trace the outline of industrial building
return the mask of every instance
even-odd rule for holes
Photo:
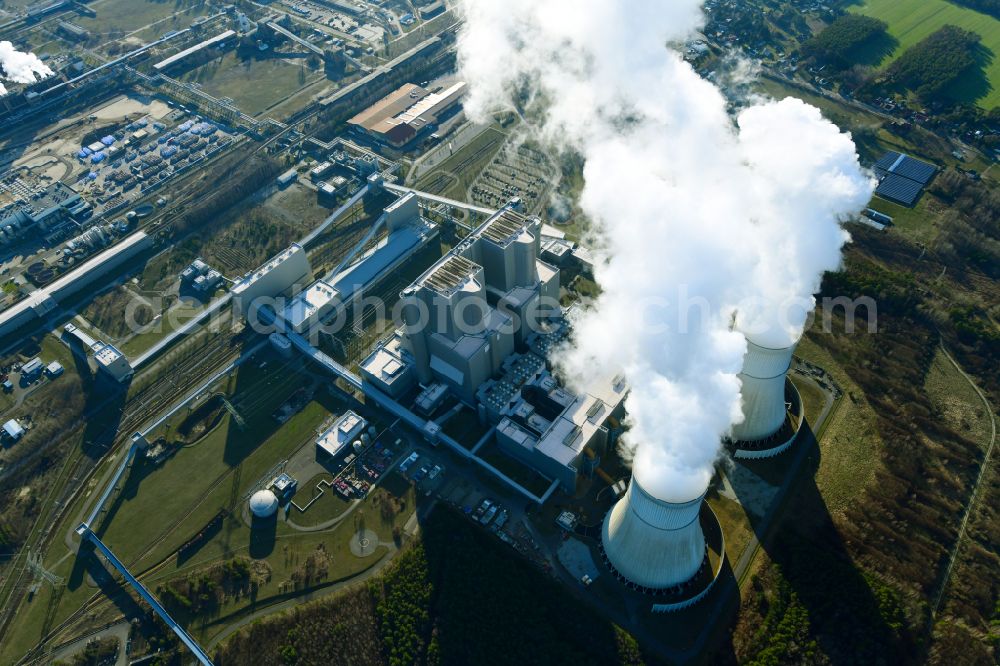
[[[386,276],[437,236],[437,226],[421,217],[416,197],[410,195],[389,204],[373,227],[371,235],[384,226],[388,234],[342,270],[335,269],[324,280],[312,281],[311,270],[304,250],[300,245],[294,244],[236,283],[231,290],[234,301],[234,312],[239,316],[247,316],[250,303],[258,299],[286,295],[291,297],[287,304],[274,308],[280,325],[286,330],[305,335],[338,311],[347,307],[368,288]]]
[[[137,232],[88,260],[80,266],[45,286],[31,293],[27,297],[0,313],[0,336],[7,335],[36,320],[45,317],[58,307],[58,302],[72,296],[132,258],[151,247],[154,239],[143,232]]]
[[[609,434],[605,424],[612,415],[620,416],[628,386],[621,375],[589,387],[587,392],[575,393],[560,385],[547,368],[544,358],[530,353],[512,355],[504,361],[505,373],[498,379],[492,379],[482,385],[477,393],[479,415],[482,420],[496,425],[496,439],[501,451],[535,469],[548,478],[559,480],[564,490],[570,493],[575,491],[578,476],[583,472],[591,473],[608,450]]]
[[[448,384],[463,402],[474,406],[476,392],[481,384],[500,371],[505,359],[524,343],[532,322],[558,315],[559,270],[538,260],[541,222],[506,208],[493,215],[402,292],[407,349],[413,357],[418,382],[439,381]],[[369,367],[371,375],[379,374]]]
[[[153,69],[156,73],[160,73],[184,62],[194,55],[211,48],[220,49],[228,47],[227,40],[234,44],[236,33],[232,30],[226,30],[220,34],[196,44],[154,64]]]
[[[737,447],[746,446],[757,448],[767,445],[768,441],[781,432],[786,421],[788,406],[785,399],[786,374],[790,367],[795,346],[780,348],[770,348],[757,343],[747,336],[747,347],[740,375],[743,415],[745,420],[733,426],[731,438],[737,443]]]
[[[654,592],[668,590],[688,582],[699,572],[706,560],[706,542],[699,518],[705,492],[687,501],[666,501],[658,498],[644,489],[634,475],[625,496],[616,503],[606,516],[602,526],[601,546],[606,562],[615,574],[631,585],[644,591]]]
[[[340,301],[338,292],[330,285],[321,280],[312,284],[292,299],[278,315],[285,323],[289,327],[297,333],[306,333],[331,313],[336,308]]]
[[[80,346],[80,350],[85,355],[92,355],[99,371],[119,383],[125,383],[134,375],[134,369],[128,359],[114,346],[95,339],[70,322],[63,327],[64,332],[71,342],[75,341]]]
[[[377,387],[384,393],[395,399],[399,398],[417,385],[416,373],[413,367],[413,357],[406,349],[401,334],[395,334],[390,339],[379,345],[361,364],[360,371],[363,381]]]
[[[233,285],[231,290],[235,315],[244,317],[249,313],[251,302],[261,298],[271,298],[290,294],[297,287],[304,287],[312,281],[312,272],[304,249],[298,243],[291,246],[274,257],[257,269],[247,274]]]
[[[439,118],[458,104],[464,95],[467,87],[464,82],[458,82],[438,92],[433,93],[415,84],[406,84],[350,119],[347,123],[381,142],[397,148],[401,147],[413,139],[426,129],[435,126]]]
[[[129,361],[122,352],[110,344],[105,344],[100,349],[94,352],[94,358],[97,364],[98,370],[104,373],[119,383],[125,383],[130,380],[134,373],[134,369]]]
[[[332,426],[319,435],[316,441],[316,453],[319,458],[335,459],[350,449],[350,445],[361,437],[367,426],[367,421],[354,412],[349,410],[334,422]]]
[[[415,409],[430,416],[447,392],[473,408],[483,423],[496,426],[496,440],[501,451],[558,482],[569,492],[574,492],[579,475],[594,470],[607,449],[609,437],[605,424],[612,415],[620,415],[628,387],[622,376],[607,379],[579,394],[560,386],[547,367],[547,353],[568,334],[559,303],[559,270],[539,259],[542,223],[507,207],[492,215],[401,293],[403,326],[359,364],[363,383],[397,400],[421,386]]]
[[[200,257],[195,259],[192,263],[181,272],[180,276],[182,284],[200,293],[212,293],[222,283],[223,278],[222,274],[208,265]]]
[[[73,23],[64,21],[59,21],[57,25],[57,31],[61,34],[69,39],[76,41],[86,41],[90,36],[89,32],[83,28]]]
[[[279,507],[279,502],[277,496],[270,490],[266,489],[262,489],[253,494],[250,498],[248,505],[251,514],[254,519],[265,520],[272,518],[276,514]]]
[[[0,244],[6,244],[14,241],[30,231],[48,235],[75,221],[83,221],[92,214],[91,206],[71,187],[61,182],[57,182],[43,189],[36,190],[28,197],[21,197],[0,209]]]

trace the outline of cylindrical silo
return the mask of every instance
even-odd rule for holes
[[[635,585],[654,590],[670,588],[686,582],[696,575],[705,558],[706,543],[699,519],[700,509],[705,493],[686,502],[670,502],[658,499],[646,491],[634,476],[625,495],[605,517],[602,532],[603,550],[610,566],[621,576]]]
[[[526,287],[534,285],[538,281],[536,262],[537,255],[534,236],[525,229],[511,244],[511,251],[513,255],[513,265],[514,273],[512,282],[513,286]]]
[[[790,366],[795,346],[780,348],[769,348],[756,343],[748,337],[747,348],[740,375],[741,383],[742,405],[744,420],[733,427],[732,439],[736,441],[751,442],[765,440],[780,430],[786,417],[785,386],[785,376]]]
[[[407,347],[414,359],[414,363],[419,381],[424,382],[430,381],[432,377],[430,370],[430,356],[426,336],[429,328],[431,315],[430,310],[424,301],[420,299],[417,289],[411,286],[401,292],[400,297],[402,305],[401,314],[406,335]]]

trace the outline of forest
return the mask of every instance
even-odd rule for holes
[[[955,4],[967,7],[973,9],[1000,19],[1000,0],[949,0]]]
[[[848,13],[839,17],[823,30],[803,44],[803,51],[820,61],[842,69],[852,65],[858,49],[879,37],[887,35],[888,24],[881,20],[860,14]]]
[[[578,602],[567,591],[493,537],[449,509],[439,505],[422,526],[422,540],[407,547],[386,572],[340,596],[298,607],[289,614],[272,617],[243,629],[224,644],[215,656],[218,666],[252,663],[263,665],[333,663],[355,666],[413,666],[517,664],[545,666],[558,663],[600,666],[638,666],[659,663],[642,654],[634,638]]]
[[[911,90],[926,101],[940,100],[946,96],[946,89],[970,69],[978,65],[976,52],[981,40],[978,34],[947,24],[906,51],[886,71],[891,82]]]

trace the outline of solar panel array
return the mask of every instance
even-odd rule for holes
[[[890,151],[881,157],[874,165],[874,170],[881,180],[875,194],[889,200],[911,207],[919,197],[923,189],[938,171],[936,166],[901,153]]]
[[[890,174],[883,178],[876,190],[875,194],[881,197],[901,204],[907,206],[912,206],[919,197],[923,189],[923,185],[916,181],[894,174]]]
[[[901,176],[917,182],[925,186],[933,177],[937,170],[935,166],[908,156],[905,156],[892,172],[893,174]]]
[[[874,169],[880,177],[888,173],[890,168],[894,165],[901,156],[899,152],[890,151],[881,157],[874,165]]]

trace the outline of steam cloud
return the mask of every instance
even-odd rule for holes
[[[850,239],[838,223],[867,205],[875,183],[861,170],[851,137],[823,119],[819,111],[794,98],[757,103],[732,118],[722,94],[665,45],[686,39],[704,22],[697,0],[462,0],[465,22],[458,44],[460,67],[471,88],[465,111],[475,119],[516,102],[533,117],[539,137],[557,147],[579,151],[585,160],[581,207],[596,225],[600,237],[596,277],[603,291],[596,304],[576,321],[574,340],[561,359],[562,368],[577,387],[624,370],[632,387],[626,406],[632,422],[623,449],[632,459],[635,477],[647,491],[669,502],[698,498],[710,482],[721,439],[741,417],[739,373],[745,348],[744,337],[732,324],[766,346],[786,346],[799,338],[823,272],[839,267],[841,246]]]
[[[33,53],[25,53],[16,50],[10,41],[0,41],[0,80],[6,80],[17,83],[32,83],[38,80],[52,75],[53,71],[40,59]],[[0,82],[0,95],[6,94],[6,89]]]

